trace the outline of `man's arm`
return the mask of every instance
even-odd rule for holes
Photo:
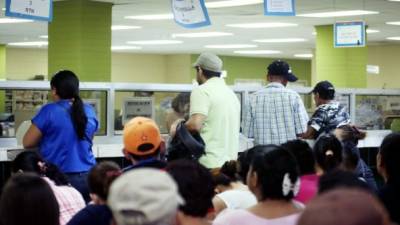
[[[207,117],[208,116],[198,113],[195,114],[191,115],[189,119],[185,124],[187,128],[190,132],[200,132]]]
[[[316,131],[313,127],[309,126],[308,125],[306,132],[302,134],[300,134],[297,136],[303,139],[314,139],[314,134],[315,136]]]

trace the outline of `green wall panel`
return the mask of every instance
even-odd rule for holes
[[[317,33],[316,46],[316,77],[317,81],[328,80],[338,87],[346,87],[365,88],[367,85],[366,69],[368,54],[367,47],[343,48],[334,48],[333,39],[333,25],[316,26]]]
[[[2,80],[6,78],[6,45],[0,45],[0,80]],[[5,91],[1,90],[0,91],[0,113],[5,111]]]
[[[67,1],[54,2],[54,15],[53,22],[49,24],[48,29],[49,36],[48,59],[48,71],[50,76],[60,69],[69,69],[77,73],[82,81],[111,81],[111,27],[112,17],[111,10],[112,4],[85,0],[71,0]]]

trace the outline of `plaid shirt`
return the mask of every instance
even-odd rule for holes
[[[299,95],[295,91],[285,88],[282,84],[273,82],[267,85],[266,88],[258,91],[251,96],[246,111],[245,118],[242,125],[244,135],[251,138],[254,138],[254,145],[273,144],[281,144],[297,138],[297,134],[301,134],[305,132],[307,127],[308,116],[303,103]]]
[[[64,225],[78,212],[85,207],[85,202],[82,196],[76,189],[71,186],[63,185],[59,186],[55,185],[53,181],[46,177],[43,177],[44,181],[45,179],[53,191],[59,205],[60,213],[60,225]]]

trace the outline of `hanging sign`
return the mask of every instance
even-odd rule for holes
[[[295,0],[264,0],[264,15],[269,16],[295,16]]]
[[[204,0],[172,0],[172,9],[174,17],[176,23],[186,28],[196,28],[211,25],[207,10]]]
[[[49,23],[52,19],[52,0],[6,0],[6,11],[5,15],[11,17],[15,17],[19,18],[36,20],[45,21],[49,21]]]
[[[365,23],[362,21],[356,21],[354,22],[339,22],[335,23],[334,28],[334,47],[338,48],[339,47],[364,47],[365,45]]]

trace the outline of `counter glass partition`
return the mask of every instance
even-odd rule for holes
[[[400,119],[400,96],[396,95],[356,95],[356,124],[362,128],[368,130],[391,129],[393,121]]]

